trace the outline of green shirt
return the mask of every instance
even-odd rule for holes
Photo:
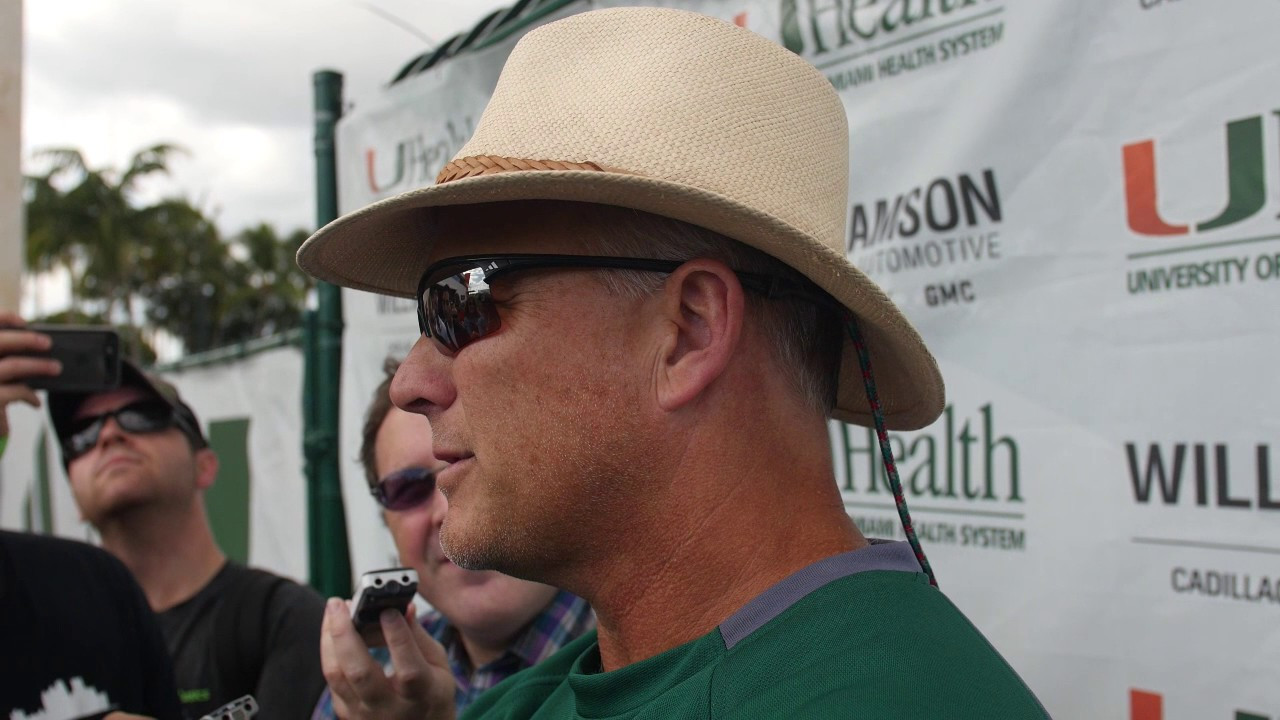
[[[648,659],[611,672],[601,672],[596,632],[586,634],[547,660],[504,681],[469,708],[463,720],[606,718],[658,720],[702,719],[903,718],[935,720],[1047,718],[1047,713],[1024,683],[983,636],[942,593],[929,585],[905,542],[879,544],[822,560],[788,577],[753,600],[707,635]]]

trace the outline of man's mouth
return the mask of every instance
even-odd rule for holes
[[[448,498],[451,492],[456,488],[461,476],[473,463],[475,455],[467,454],[457,454],[436,452],[436,458],[450,463],[447,467],[440,471],[436,475],[438,489]]]
[[[462,450],[458,450],[443,448],[436,446],[433,450],[433,454],[437,460],[451,464],[474,456],[472,453]]]
[[[99,465],[97,469],[98,474],[104,472],[111,468],[121,465],[133,464],[137,464],[139,461],[137,457],[128,453],[116,453],[104,459]]]

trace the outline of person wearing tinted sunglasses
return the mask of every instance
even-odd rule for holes
[[[546,658],[568,642],[594,627],[594,616],[586,602],[566,591],[490,571],[467,571],[448,560],[439,544],[439,529],[448,509],[448,501],[435,485],[435,474],[447,465],[434,457],[430,424],[424,416],[403,412],[390,403],[389,386],[398,363],[389,358],[384,367],[386,377],[376,389],[364,421],[360,458],[371,493],[393,537],[401,565],[414,568],[420,577],[419,592],[432,608],[418,618],[426,632],[444,646],[456,685],[455,698],[459,712],[503,679]],[[326,691],[312,717],[321,720],[350,716],[348,709]],[[389,671],[394,666],[384,649],[375,655]]]
[[[394,404],[430,419],[436,459],[449,464],[435,478],[450,505],[439,535],[447,557],[464,568],[496,570],[566,588],[591,602],[599,627],[469,706],[464,718],[828,719],[833,718],[1046,718],[1044,708],[1003,658],[942,593],[913,531],[887,440],[889,430],[916,430],[938,419],[946,403],[940,371],[922,340],[890,298],[847,258],[850,130],[840,98],[823,73],[776,42],[722,20],[670,8],[615,7],[570,15],[530,30],[513,48],[475,132],[432,183],[355,211],[319,230],[298,251],[301,267],[324,281],[416,300],[421,334],[391,383]],[[455,708],[438,689],[440,649],[398,617],[383,617],[383,632],[397,656],[397,677],[374,672],[340,603],[329,603],[321,652],[330,683],[359,718],[451,718]],[[906,540],[875,542],[863,535],[846,511],[835,473],[829,419],[877,428]]]
[[[98,532],[103,548],[120,559],[135,577],[157,619],[169,653],[185,717],[196,718],[244,694],[254,695],[265,717],[307,719],[324,685],[318,658],[318,632],[325,602],[313,589],[279,576],[229,561],[214,539],[203,498],[218,476],[219,462],[195,415],[173,386],[124,360],[119,389],[92,393],[48,392],[47,402],[73,496],[82,518]],[[39,401],[23,381],[60,372],[55,362],[15,355],[42,350],[46,337],[38,333],[6,331],[0,365],[11,368],[0,385],[0,419],[9,400]],[[22,326],[21,319],[3,312],[0,324]]]

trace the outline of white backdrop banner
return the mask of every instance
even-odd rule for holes
[[[745,26],[790,48],[823,71],[844,100],[851,127],[850,212],[846,252],[905,309],[939,359],[948,387],[948,410],[933,427],[891,436],[916,523],[943,587],[1012,662],[1057,718],[1280,719],[1280,388],[1275,368],[1280,342],[1280,58],[1274,47],[1280,5],[1270,0],[1115,0],[1016,2],[1005,0],[688,0],[661,4],[701,11]],[[461,55],[391,88],[377,105],[351,114],[339,127],[342,210],[427,184],[466,139],[515,38],[477,53]],[[386,354],[403,355],[417,336],[412,302],[345,292],[343,458],[355,459],[361,417]],[[872,535],[901,537],[870,431],[833,423],[833,453],[849,513]],[[383,566],[393,552],[354,461],[344,475],[355,569]],[[579,1],[560,14],[622,3]]]
[[[218,482],[236,483],[235,487],[214,487],[208,495],[209,513],[226,551],[228,543],[241,543],[251,564],[273,570],[304,582],[308,579],[307,495],[302,452],[302,398],[303,354],[297,347],[282,347],[226,363],[167,373],[163,377],[176,386],[186,402],[195,410],[223,464]]]

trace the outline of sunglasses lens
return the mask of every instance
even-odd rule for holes
[[[148,401],[131,404],[101,415],[80,419],[64,441],[64,451],[68,461],[76,459],[93,449],[108,418],[114,418],[121,429],[131,433],[145,433],[158,432],[169,428],[175,423],[172,409],[163,403]]]
[[[115,415],[116,420],[124,430],[135,433],[157,432],[169,428],[173,423],[173,411],[167,406],[156,403],[147,403],[128,406],[119,410]]]
[[[64,452],[68,460],[73,460],[83,455],[95,446],[104,423],[104,419],[100,416],[88,419],[71,432],[64,442]]]
[[[428,501],[434,492],[435,486],[435,473],[425,468],[407,468],[395,472],[380,480],[373,493],[378,502],[387,510],[402,511],[416,507]]]
[[[477,267],[428,280],[421,303],[424,308],[424,320],[430,335],[447,348],[455,352],[466,345],[496,331],[500,325],[500,320],[492,301],[484,270]]]

